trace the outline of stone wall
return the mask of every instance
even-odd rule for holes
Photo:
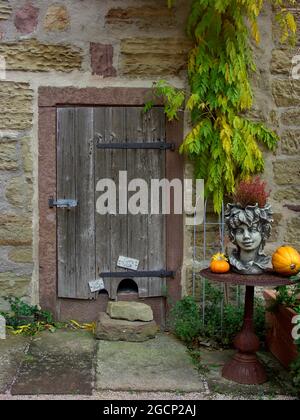
[[[255,88],[256,96],[256,106],[259,116],[267,122],[279,135],[281,140],[276,153],[268,154],[265,174],[264,176],[272,190],[271,200],[275,213],[274,217],[275,221],[274,232],[271,238],[271,242],[268,248],[269,252],[273,252],[278,245],[289,244],[300,250],[300,215],[299,211],[300,197],[299,193],[300,183],[300,106],[300,72],[298,72],[298,80],[294,80],[292,76],[293,63],[292,58],[300,54],[300,4],[297,9],[291,11],[296,14],[298,28],[297,47],[284,46],[278,42],[278,29],[269,12],[264,15],[261,22],[263,43],[257,52],[257,62],[259,71]]]
[[[38,304],[38,273],[39,269],[38,246],[38,118],[37,95],[40,86],[62,87],[71,86],[80,88],[93,87],[99,88],[112,86],[127,87],[151,87],[154,81],[163,78],[180,87],[186,86],[185,62],[190,43],[186,38],[184,29],[190,1],[178,0],[176,8],[171,10],[166,7],[167,0],[46,0],[2,0],[0,4],[0,56],[6,61],[6,74],[0,73],[0,297],[0,308],[3,302],[2,298],[10,293]],[[300,81],[290,81],[291,56],[296,52],[286,50],[274,42],[271,11],[267,10],[262,19],[263,43],[257,51],[258,73],[254,79],[257,101],[252,117],[262,119],[278,129],[282,138],[277,154],[267,156],[266,178],[272,188],[272,201],[274,205],[276,224],[270,250],[284,242],[300,247],[299,236],[300,227],[299,214],[283,206],[299,204],[299,167],[298,163],[300,120]],[[185,237],[185,262],[183,270],[183,283],[185,292],[191,291],[193,230],[187,227]],[[198,230],[196,244],[198,268],[202,261],[203,243],[200,226]],[[210,253],[218,249],[218,240],[213,227],[209,227],[209,243]],[[216,218],[209,209],[209,216],[213,222]],[[190,174],[190,164],[186,172]]]
[[[38,244],[38,105],[38,89],[42,86],[64,87],[69,86],[81,88],[91,87],[100,88],[112,86],[117,87],[151,87],[153,82],[162,77],[182,88],[185,84],[185,71],[187,54],[190,44],[186,39],[184,30],[189,1],[179,0],[176,9],[167,9],[166,0],[68,0],[64,1],[28,0],[0,1],[0,59],[6,62],[6,74],[0,73],[0,264],[0,309],[6,306],[2,298],[11,294],[38,304],[38,275],[39,267]]]

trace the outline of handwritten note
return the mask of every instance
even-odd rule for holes
[[[91,293],[92,293],[105,289],[105,287],[104,282],[102,278],[100,278],[93,281],[90,281],[89,284],[90,289]]]
[[[118,260],[117,265],[118,267],[132,270],[136,271],[138,268],[139,264],[139,260],[132,258],[121,256],[120,256]]]

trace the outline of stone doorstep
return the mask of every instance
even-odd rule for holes
[[[106,313],[102,312],[99,317],[98,321],[95,335],[98,340],[113,341],[143,342],[156,337],[156,335],[159,329],[155,321],[146,322],[136,321],[135,322],[126,320],[113,319],[109,317]]]
[[[131,321],[137,321],[148,322],[153,321],[153,312],[150,306],[146,304],[137,302],[129,301],[119,301],[117,302],[109,302],[107,308],[107,314],[111,317],[109,318]]]

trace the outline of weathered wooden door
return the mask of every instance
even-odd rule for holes
[[[99,193],[95,190],[99,180],[106,178],[114,180],[118,188],[119,171],[127,171],[128,181],[138,178],[145,180],[149,187],[149,210],[151,198],[150,189],[151,179],[164,179],[166,171],[166,150],[162,148],[127,147],[131,144],[165,143],[166,139],[165,116],[162,107],[153,108],[151,112],[144,114],[141,107],[68,107],[58,108],[57,121],[57,199],[69,199],[78,200],[78,205],[70,210],[57,208],[58,296],[64,298],[91,299],[97,297],[89,290],[89,282],[100,277],[100,273],[107,272],[113,273],[125,270],[116,266],[119,256],[131,257],[140,260],[139,271],[157,271],[166,269],[166,215],[134,214],[99,215],[96,211],[96,203]],[[164,296],[166,289],[166,278],[152,277],[135,277],[140,297]],[[121,278],[112,276],[104,279],[106,288],[111,298],[115,298]],[[117,210],[119,206],[119,198],[117,193]],[[131,278],[129,271],[124,278]],[[124,145],[118,149],[118,144]]]

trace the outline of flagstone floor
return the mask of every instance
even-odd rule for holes
[[[262,386],[248,386],[238,385],[222,378],[220,373],[223,365],[233,352],[201,349],[201,370],[197,370],[183,344],[171,335],[161,333],[155,339],[142,343],[96,341],[90,333],[81,331],[59,330],[53,334],[46,332],[32,338],[10,336],[5,340],[0,340],[0,400],[13,399],[88,399],[111,400],[169,400],[254,399],[293,399],[298,398],[291,384],[291,379],[289,375],[269,353],[260,352],[260,357],[266,367],[270,380]]]

